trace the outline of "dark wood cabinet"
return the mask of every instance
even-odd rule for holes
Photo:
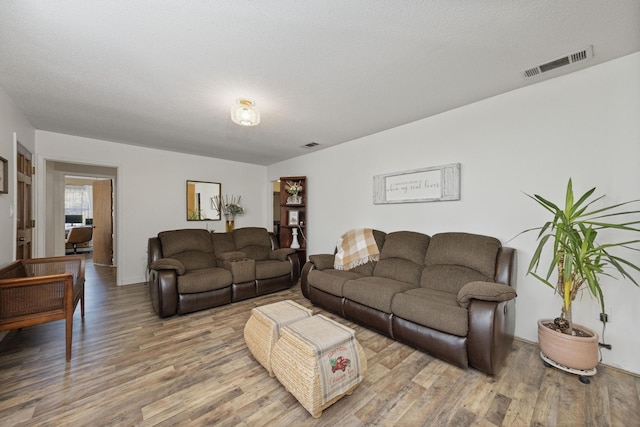
[[[279,234],[280,246],[284,248],[289,248],[296,239],[300,247],[296,249],[300,260],[301,267],[306,261],[306,253],[307,241],[306,237],[307,217],[307,180],[306,176],[280,177],[280,230]],[[302,189],[296,194],[289,189],[298,187]]]

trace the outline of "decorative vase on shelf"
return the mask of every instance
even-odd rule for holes
[[[302,204],[302,197],[297,194],[293,194],[287,198],[287,204],[290,205],[297,205]]]
[[[292,231],[292,242],[289,248],[298,249],[300,248],[300,245],[298,241],[298,230],[295,228],[293,228]]]
[[[299,194],[303,191],[303,188],[300,181],[286,181],[284,188],[286,192],[291,195],[287,198],[287,204],[291,205],[298,204],[296,205],[302,204],[302,198]]]

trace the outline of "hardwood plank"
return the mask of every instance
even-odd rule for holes
[[[517,388],[514,397],[511,401],[504,419],[503,424],[511,426],[526,426],[530,425],[533,414],[535,404],[537,400],[538,393],[538,389],[524,383],[520,383]]]
[[[509,406],[511,402],[511,399],[503,395],[498,393],[494,397],[490,402],[489,409],[487,412],[486,419],[495,425],[503,425],[503,421],[506,415]]]
[[[547,370],[541,383],[534,409],[532,416],[531,425],[540,427],[554,425],[556,420],[558,419],[558,407],[559,403],[558,394],[561,390],[553,380],[553,376],[551,370]]]
[[[635,424],[640,427],[640,403],[637,392],[640,383],[637,377],[633,377],[615,369],[605,368],[600,370],[600,374],[607,373],[606,380],[609,398],[609,405],[611,420],[611,425],[631,425]],[[628,416],[635,411],[635,416]],[[600,406],[593,409],[599,410]],[[597,384],[601,382],[599,377]]]

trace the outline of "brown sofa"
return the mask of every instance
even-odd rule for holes
[[[492,376],[498,372],[511,347],[515,325],[515,292],[512,287],[516,266],[514,249],[503,247],[496,238],[465,233],[443,233],[432,236],[410,231],[388,233],[373,231],[381,258],[347,271],[333,269],[334,255],[327,254],[310,256],[302,271],[301,284],[303,294],[314,304],[463,368],[471,366]]]
[[[157,237],[150,238],[148,242],[148,264],[149,276],[148,281],[151,300],[155,311],[161,317],[187,313],[210,308],[289,288],[298,282],[300,271],[299,259],[293,249],[287,248],[279,249],[274,235],[263,228],[249,227],[237,229],[230,233],[212,233],[202,229],[185,229],[160,232]]]

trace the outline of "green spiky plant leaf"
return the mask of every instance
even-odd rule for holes
[[[605,310],[604,294],[600,284],[600,276],[615,277],[614,273],[638,286],[638,281],[632,274],[640,273],[640,266],[616,253],[625,251],[640,252],[640,210],[626,210],[628,205],[637,204],[640,200],[634,200],[603,207],[594,207],[604,196],[593,197],[596,187],[591,189],[575,200],[571,179],[568,180],[563,208],[539,195],[526,195],[552,215],[552,219],[546,222],[540,227],[532,228],[522,232],[538,231],[537,239],[538,243],[528,267],[528,273],[555,291],[563,300],[560,316],[568,321],[570,326],[566,333],[572,333],[572,304],[578,294],[586,288],[597,300],[604,314]],[[617,230],[627,232],[632,238],[618,242],[599,243],[597,239],[601,230]],[[549,249],[552,255],[548,265],[541,265]],[[555,285],[551,280],[555,273]]]

